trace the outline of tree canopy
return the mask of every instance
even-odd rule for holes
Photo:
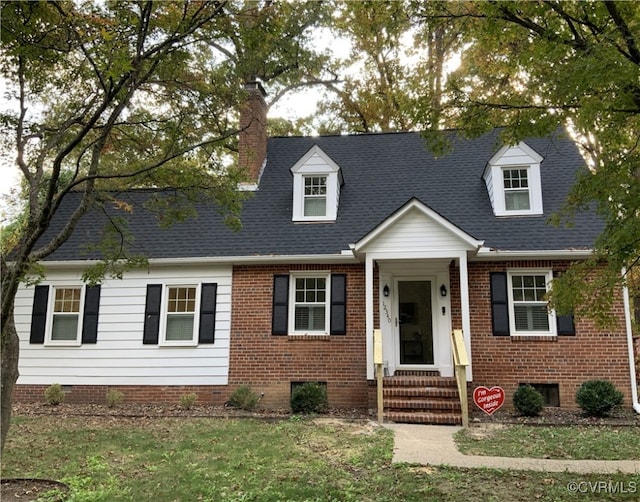
[[[238,171],[229,155],[237,148],[238,108],[243,99],[243,84],[250,78],[261,78],[283,93],[293,85],[302,85],[322,68],[323,60],[310,45],[310,28],[320,20],[325,6],[317,2],[297,4],[262,1],[155,1],[132,2],[108,1],[2,2],[0,73],[7,85],[11,106],[1,112],[3,154],[20,170],[25,210],[9,230],[10,239],[4,239],[1,260],[2,292],[2,445],[6,436],[13,384],[17,377],[18,345],[13,320],[13,303],[18,285],[37,263],[58,249],[72,234],[80,218],[89,210],[110,211],[109,226],[104,231],[104,264],[93,273],[119,275],[128,265],[139,265],[144,258],[129,252],[130,235],[126,228],[127,213],[136,209],[118,199],[118,192],[147,186],[157,189],[156,208],[161,208],[165,223],[193,215],[193,202],[205,198],[213,200],[232,226],[237,224],[243,194],[234,189],[245,174]],[[45,233],[64,202],[74,205],[61,231],[53,235]]]
[[[555,224],[571,224],[571,214],[593,205],[606,223],[591,260],[577,264],[553,283],[552,302],[562,313],[570,310],[605,322],[619,285],[640,268],[640,77],[640,11],[633,2],[603,1],[373,1],[275,2],[271,0],[103,2],[55,0],[49,2],[2,2],[0,72],[13,105],[0,112],[2,152],[21,173],[25,209],[2,238],[2,445],[6,436],[12,389],[17,377],[17,338],[13,324],[13,303],[18,284],[38,261],[53,253],[73,232],[78,220],[89,210],[116,209],[123,217],[113,218],[105,234],[105,266],[95,273],[119,275],[126,266],[144,259],[129,252],[126,213],[135,210],[117,198],[119,192],[138,187],[163,189],[155,203],[162,208],[168,222],[193,215],[193,202],[204,197],[214,201],[231,224],[237,225],[242,195],[233,188],[242,178],[230,156],[237,148],[237,110],[243,99],[243,83],[256,77],[267,83],[274,102],[300,86],[323,85],[326,91],[315,124],[320,132],[433,131],[454,127],[474,136],[496,126],[504,127],[503,139],[510,143],[568,126],[583,148],[591,172],[578,179],[562,214],[554,216]],[[320,26],[350,43],[351,53],[331,60],[314,46],[314,28]],[[49,225],[71,193],[77,202],[62,231],[42,241]],[[303,123],[272,122],[272,130],[281,135],[302,130]],[[453,73],[446,68],[457,57],[461,63]]]
[[[443,5],[436,18],[458,22],[464,18],[471,42],[462,54],[462,64],[448,80],[448,99],[445,113],[451,121],[471,134],[477,134],[496,126],[504,126],[504,141],[515,142],[529,136],[549,133],[559,126],[568,126],[582,148],[591,171],[578,179],[563,212],[553,217],[555,224],[571,224],[571,214],[593,205],[605,221],[605,228],[595,245],[595,252],[592,259],[572,267],[568,273],[553,283],[552,303],[562,312],[573,311],[577,314],[594,318],[604,324],[611,320],[610,309],[618,287],[627,277],[620,271],[640,268],[640,150],[640,11],[634,2],[537,1],[533,2],[469,2]]]

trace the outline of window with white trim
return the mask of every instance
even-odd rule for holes
[[[321,223],[334,222],[337,218],[340,192],[343,181],[341,169],[333,160],[316,145],[315,145],[290,168],[293,178],[293,192],[292,221],[299,222],[312,222]]]
[[[83,298],[83,288],[80,286],[72,287],[53,287],[53,305],[51,309],[50,336],[49,340],[52,342],[73,343],[80,341],[81,325],[81,317]]]
[[[311,217],[326,216],[327,200],[327,176],[304,176],[304,217]]]
[[[196,317],[197,307],[198,287],[194,285],[170,285],[166,287],[166,303],[165,318],[164,341],[170,343],[175,343],[194,342],[196,330]]]
[[[548,302],[545,298],[553,275],[550,271],[513,271],[508,274],[509,280],[509,302],[511,333],[518,335],[556,335],[555,316],[553,311],[549,310]]]
[[[303,275],[291,275],[292,284],[291,289],[293,297],[290,304],[293,311],[291,317],[293,324],[292,328],[290,331],[294,333],[301,333],[324,334],[328,333],[329,318],[329,274],[315,275]]]
[[[505,203],[505,211],[527,211],[531,209],[529,185],[528,180],[528,168],[505,168],[502,170],[503,176],[503,180]]]
[[[543,205],[541,171],[541,163],[545,159],[523,142],[516,145],[502,147],[488,162],[483,174],[484,179],[495,216],[503,217],[518,216],[534,216],[543,214]]]

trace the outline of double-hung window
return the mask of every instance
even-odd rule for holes
[[[197,290],[196,286],[167,286],[167,293],[166,326],[165,329],[165,341],[170,342],[190,342],[194,340],[194,330],[196,306],[196,294]]]
[[[145,303],[143,337],[142,344],[166,346],[195,346],[199,344],[215,344],[215,334],[217,303],[217,283],[201,283],[199,284],[148,284],[147,289]]]
[[[505,204],[505,211],[525,211],[531,209],[528,174],[528,169],[524,168],[503,168],[503,177]]]
[[[327,200],[327,176],[304,176],[304,217],[319,216],[326,216]]]
[[[327,289],[329,280],[327,275],[319,276],[293,276],[293,286],[294,301],[292,302],[294,311],[293,317],[294,321],[293,332],[303,332],[328,333],[328,314],[329,310],[327,305],[328,297]]]
[[[83,288],[79,286],[72,287],[54,287],[53,304],[51,311],[51,321],[50,342],[79,342],[81,330],[81,309],[83,298],[82,292]]]
[[[551,272],[532,272],[514,271],[509,274],[509,291],[511,330],[513,334],[530,335],[551,335],[556,334],[555,330],[554,313],[548,309],[548,303],[545,298],[552,277]]]

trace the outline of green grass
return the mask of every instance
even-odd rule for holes
[[[71,501],[261,501],[377,501],[520,501],[637,500],[637,492],[630,491],[635,485],[640,492],[640,476],[622,475],[585,475],[421,466],[405,464],[392,464],[393,436],[390,430],[367,425],[334,421],[317,422],[297,417],[277,422],[242,419],[160,419],[90,418],[41,416],[37,417],[16,417],[3,457],[3,478],[32,477],[62,480],[71,486]],[[626,489],[621,493],[594,491],[572,493],[567,487],[570,482],[596,484],[601,480]]]
[[[454,438],[460,451],[466,454],[511,457],[522,457],[564,459],[636,460],[640,460],[640,429],[636,427],[586,426],[558,427],[548,427],[515,425],[492,428],[470,428],[459,431]]]

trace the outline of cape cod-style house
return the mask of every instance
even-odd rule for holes
[[[161,229],[157,214],[141,208],[153,193],[144,189],[118,195],[137,209],[127,216],[137,252],[148,255],[149,266],[90,287],[81,282],[83,267],[101,257],[86,245],[99,239],[106,215],[91,213],[81,221],[73,237],[45,261],[46,279],[36,286],[22,287],[16,301],[16,325],[20,338],[20,375],[14,396],[18,400],[41,400],[44,389],[55,382],[63,385],[69,402],[104,402],[107,389],[118,388],[130,402],[176,402],[183,393],[196,392],[201,403],[223,404],[238,385],[246,384],[262,396],[261,407],[288,407],[292,387],[303,381],[324,382],[331,407],[376,408],[373,351],[373,330],[381,330],[385,378],[384,398],[388,419],[453,424],[461,420],[452,357],[451,330],[461,329],[470,364],[467,370],[468,388],[502,386],[508,405],[517,386],[528,382],[540,390],[549,406],[575,407],[575,392],[583,381],[596,378],[612,381],[624,394],[626,406],[637,405],[628,295],[622,289],[616,301],[617,328],[601,331],[587,320],[558,315],[547,307],[545,295],[554,277],[575,261],[587,257],[603,224],[594,212],[579,212],[572,227],[549,225],[549,215],[560,209],[584,162],[571,138],[561,131],[549,137],[528,139],[516,145],[500,145],[498,130],[471,140],[450,132],[451,150],[435,158],[419,133],[401,133],[314,137],[266,137],[266,112],[261,85],[255,83],[241,120],[240,162],[251,174],[253,194],[242,209],[242,230],[235,232],[226,227],[214,206],[200,204],[197,217]]]

